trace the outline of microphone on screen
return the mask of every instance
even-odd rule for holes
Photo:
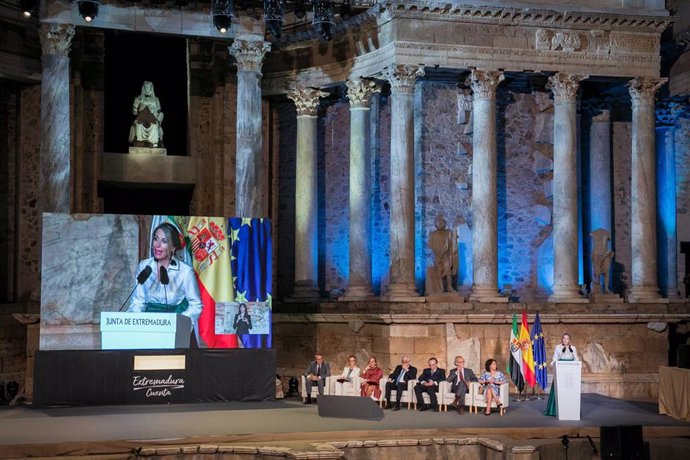
[[[169,278],[167,269],[163,266],[161,266],[159,270],[159,274],[160,282],[164,287],[165,297],[165,301],[166,305],[168,304],[167,297],[167,286],[169,283]]]
[[[146,266],[137,276],[137,282],[130,293],[126,299],[123,303],[118,311],[122,311],[122,310],[129,300],[133,294],[137,286],[145,283],[150,276],[152,272],[152,268],[150,266]]]

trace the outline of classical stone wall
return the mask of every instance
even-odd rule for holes
[[[16,381],[23,389],[26,365],[26,346],[27,342],[26,329],[17,322],[12,315],[4,313],[0,315],[0,384],[6,385],[9,381]]]
[[[613,182],[614,234],[612,238],[612,250],[616,251],[612,267],[612,280],[614,292],[622,293],[630,287],[631,281],[630,273],[632,260],[631,245],[631,191],[630,187],[631,181],[631,123],[625,122],[614,122],[612,129],[613,159],[612,157]]]
[[[291,376],[301,374],[316,351],[322,352],[334,375],[341,372],[349,354],[355,354],[361,366],[369,356],[376,356],[384,374],[391,373],[403,355],[409,355],[412,363],[421,372],[430,357],[437,357],[441,368],[451,369],[454,356],[461,353],[475,372],[483,371],[486,359],[496,359],[500,369],[505,369],[509,355],[510,325],[507,320],[498,322],[454,323],[444,323],[442,317],[431,323],[398,323],[388,324],[353,315],[346,320],[336,315],[299,315],[279,314],[274,317],[274,341],[277,352],[278,373]],[[620,398],[650,400],[658,397],[658,366],[668,362],[668,330],[664,324],[626,323],[622,316],[620,323],[590,324],[582,322],[575,324],[543,323],[547,362],[550,362],[555,346],[559,344],[563,333],[570,332],[583,364],[583,392],[593,392]],[[549,366],[548,373],[552,379],[552,370]]]

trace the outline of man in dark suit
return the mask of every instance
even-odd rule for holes
[[[415,367],[410,365],[410,357],[406,355],[402,357],[402,363],[396,367],[393,373],[389,375],[389,377],[385,387],[385,400],[388,402],[387,409],[400,410],[400,401],[402,396],[402,392],[407,390],[409,380],[413,380],[416,378],[417,370]],[[391,392],[394,388],[396,391],[396,401],[394,406],[390,402]]]
[[[472,370],[464,367],[465,361],[463,357],[459,355],[455,359],[454,363],[456,368],[451,370],[448,376],[447,381],[451,383],[451,390],[456,396],[454,401],[450,406],[456,408],[461,416],[465,412],[464,405],[465,394],[469,392],[469,382],[477,382],[478,380],[476,376]]]
[[[304,373],[305,379],[305,388],[307,396],[306,399],[305,404],[309,404],[312,402],[311,397],[311,390],[314,383],[318,386],[318,394],[321,395],[324,393],[324,388],[326,379],[330,374],[330,365],[324,361],[322,354],[316,353],[314,357],[314,361],[312,362]]]
[[[433,357],[428,360],[429,368],[424,369],[423,372],[414,388],[420,411],[425,411],[429,409],[429,406],[434,411],[438,411],[437,394],[439,387],[439,383],[445,380],[446,377],[444,369],[438,367],[438,363],[437,358]],[[425,392],[429,395],[430,405],[428,406],[424,401],[423,396]]]

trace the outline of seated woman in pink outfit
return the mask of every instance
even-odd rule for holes
[[[383,375],[382,369],[378,368],[376,358],[370,357],[367,366],[362,373],[360,377],[364,380],[361,386],[361,397],[371,397],[372,399],[379,400],[381,396],[381,390],[379,386],[379,383]]]

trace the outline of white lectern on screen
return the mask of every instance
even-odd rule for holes
[[[107,350],[120,349],[164,349],[189,348],[191,329],[192,331],[191,321],[189,317],[173,313],[143,313],[121,312],[102,312],[100,325],[101,335],[101,349]]]

